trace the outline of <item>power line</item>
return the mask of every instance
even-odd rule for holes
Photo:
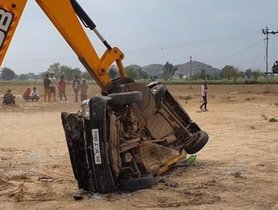
[[[135,53],[139,53],[148,51],[165,50],[171,49],[174,48],[180,48],[191,45],[198,45],[205,44],[216,43],[221,41],[230,40],[234,40],[247,37],[248,36],[244,35],[246,36],[235,35],[231,36],[223,37],[211,40],[196,41],[183,43],[179,43],[171,45],[161,46],[146,48],[141,49],[137,50],[126,51],[127,54]],[[254,36],[253,34],[252,36]]]
[[[238,52],[231,55],[226,56],[221,58],[210,60],[211,61],[217,61],[222,60],[236,56],[243,53],[244,52],[254,47],[260,43],[264,41],[265,40],[261,40],[244,49]]]

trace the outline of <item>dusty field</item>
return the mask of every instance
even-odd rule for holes
[[[79,201],[74,201],[71,195],[78,189],[71,168],[60,118],[60,111],[69,111],[76,112],[80,105],[72,103],[74,94],[69,93],[70,104],[50,103],[41,102],[35,103],[25,103],[20,97],[25,87],[20,86],[10,87],[17,96],[17,105],[11,108],[0,104],[0,209],[113,209],[226,209],[278,209],[278,122],[269,122],[269,119],[274,118],[278,119],[278,86],[269,86],[270,93],[265,93],[265,85],[260,86],[209,86],[209,97],[208,112],[197,112],[200,104],[200,86],[193,86],[193,90],[186,86],[170,86],[169,88],[191,116],[210,136],[209,142],[205,148],[199,152],[196,163],[188,168],[178,168],[166,174],[150,189],[126,193],[121,192],[103,195],[96,194],[90,198]],[[99,88],[90,86],[90,94],[99,93]],[[43,176],[49,176],[54,179],[47,182],[38,179]],[[0,96],[7,90],[8,86],[0,86]],[[192,100],[182,100],[179,96],[192,96]]]

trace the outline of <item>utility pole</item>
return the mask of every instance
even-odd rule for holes
[[[268,47],[268,43],[269,39],[268,35],[271,34],[276,35],[274,34],[278,33],[278,31],[269,31],[269,28],[267,27],[264,29],[262,29],[263,34],[266,35],[266,40],[265,38],[266,42],[266,90],[268,90],[268,74],[273,74],[269,72],[268,71],[268,50],[269,52]]]
[[[189,77],[190,81],[190,89],[192,89],[191,83],[192,79],[192,56],[190,56],[190,73],[189,71],[190,75]]]

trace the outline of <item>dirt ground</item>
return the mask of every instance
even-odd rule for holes
[[[119,192],[108,194],[95,194],[90,198],[86,198],[80,201],[76,201],[71,197],[77,190],[77,184],[73,176],[63,130],[60,118],[61,111],[76,112],[81,105],[73,103],[73,92],[68,93],[69,103],[46,103],[42,100],[38,102],[25,102],[20,97],[26,87],[22,86],[5,87],[0,85],[0,95],[3,95],[7,88],[11,88],[16,96],[16,106],[10,106],[0,105],[0,209],[96,209],[100,210],[117,209],[127,210],[136,209],[209,209],[278,209],[278,122],[269,122],[278,119],[278,85],[269,85],[267,93],[265,85],[233,86],[209,86],[208,112],[200,112],[200,86],[193,86],[193,90],[186,86],[169,86],[170,91],[176,97],[192,118],[203,130],[207,131],[210,137],[209,141],[205,148],[198,153],[196,163],[186,168],[177,168],[158,178],[156,184],[150,189],[141,190],[134,192]],[[98,87],[90,85],[89,94],[95,94],[100,93]]]

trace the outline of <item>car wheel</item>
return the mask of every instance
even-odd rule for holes
[[[112,103],[116,105],[122,105],[136,103],[142,101],[142,93],[139,91],[131,91],[131,92],[113,93],[108,95],[108,97],[110,97],[112,99],[111,102]]]
[[[119,188],[123,190],[127,190],[130,191],[147,188],[151,187],[154,183],[154,177],[151,175],[145,175],[137,178],[133,178],[133,177],[126,179],[128,178],[120,178],[119,181]]]
[[[196,133],[192,135],[194,135],[196,136],[192,138],[195,138],[194,143],[187,148],[186,147],[186,152],[189,154],[193,154],[198,152],[199,151],[205,146],[208,141],[209,137],[207,133],[203,131],[199,131]]]

